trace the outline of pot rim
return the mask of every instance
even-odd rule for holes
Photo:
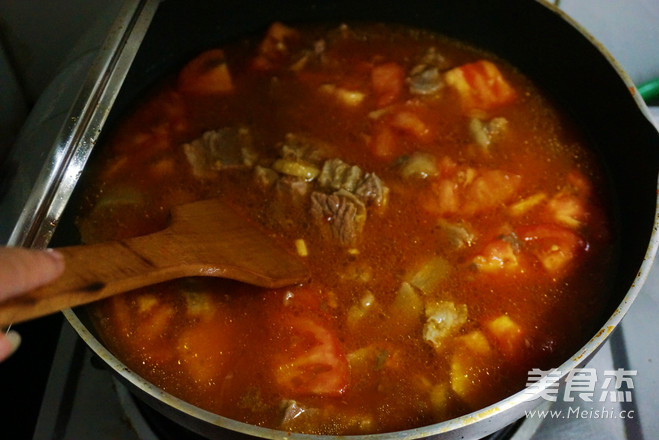
[[[86,100],[84,106],[73,105],[69,120],[75,122],[100,111],[100,118],[88,120],[89,125],[75,137],[73,132],[80,129],[79,125],[65,127],[53,149],[8,243],[19,246],[46,247],[50,239],[105,120],[141,40],[159,3],[157,0],[132,0],[115,23],[115,29],[123,28],[122,45],[110,38],[98,55],[96,65],[106,69],[113,58],[122,55],[128,58],[120,58],[118,71],[109,72],[118,76],[99,85],[98,78],[108,74],[107,70],[90,72],[88,79],[94,87],[84,83],[76,102],[87,99],[102,87],[101,106],[90,106]],[[373,440],[388,439],[412,439],[453,432],[457,433],[481,421],[492,422],[476,428],[478,434],[486,435],[502,427],[497,425],[495,416],[514,407],[536,407],[540,402],[541,393],[593,356],[619,324],[640,292],[653,264],[659,245],[659,182],[658,178],[654,224],[644,258],[633,283],[619,305],[595,335],[569,359],[555,369],[561,374],[544,376],[532,387],[528,387],[490,406],[450,420],[422,427],[391,433],[346,436]],[[62,311],[69,323],[90,348],[123,379],[147,394],[191,416],[217,426],[252,436],[273,439],[282,437],[303,440],[337,439],[335,436],[289,433],[239,422],[201,409],[161,390],[129,369],[104,347],[83,323],[73,309]],[[575,21],[553,4],[545,0],[534,0],[553,13],[557,14],[599,50],[630,91],[641,113],[651,122],[651,115],[631,79],[606,48]],[[133,43],[125,45],[132,37]],[[44,187],[48,190],[44,197]],[[69,158],[68,163],[62,156]]]

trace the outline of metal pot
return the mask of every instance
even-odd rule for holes
[[[608,319],[584,346],[558,368],[564,375],[587,362],[617,326],[638,293],[650,269],[659,243],[657,212],[657,181],[659,166],[659,134],[649,120],[649,114],[630,79],[596,41],[550,4],[532,0],[412,0],[407,2],[294,0],[284,3],[245,0],[213,1],[163,1],[127,2],[115,31],[111,34],[70,113],[69,123],[61,129],[58,139],[14,229],[10,244],[41,247],[47,244],[59,223],[52,244],[73,244],[76,235],[65,206],[74,191],[77,180],[107,118],[111,124],[139,94],[163,74],[170,71],[199,51],[262,30],[274,20],[290,23],[321,21],[380,21],[401,23],[431,29],[493,51],[519,68],[577,121],[594,145],[610,177],[615,197],[620,255],[618,269],[606,298]],[[240,423],[200,409],[169,395],[132,372],[110,353],[96,337],[83,309],[64,311],[66,318],[88,345],[138,397],[169,418],[209,438],[280,438],[303,439],[336,438],[290,434]],[[539,393],[561,378],[547,376],[536,384],[536,392],[522,391],[486,408],[446,422],[395,433],[363,436],[368,439],[457,438],[478,438],[498,430],[524,416],[524,412],[540,404]]]

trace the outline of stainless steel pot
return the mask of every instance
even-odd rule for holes
[[[122,22],[109,37],[106,52],[102,52],[63,128],[11,236],[10,244],[42,247],[47,245],[59,223],[52,244],[71,244],[76,234],[64,208],[98,139],[107,116],[111,124],[141,92],[162,74],[180,66],[182,62],[199,51],[263,29],[274,20],[290,23],[317,21],[379,21],[403,23],[435,30],[493,51],[517,66],[573,117],[590,138],[608,172],[616,199],[620,260],[610,291],[603,295],[609,317],[584,346],[557,368],[564,375],[587,362],[614,330],[637,295],[649,271],[659,243],[657,206],[659,158],[659,134],[650,122],[648,112],[634,86],[610,55],[586,32],[548,3],[532,0],[411,0],[406,2],[293,0],[283,3],[246,0],[208,1],[127,1]],[[331,438],[285,433],[244,424],[199,409],[166,393],[132,372],[110,353],[97,338],[83,310],[67,310],[64,315],[89,346],[137,396],[163,414],[194,431],[211,438],[269,438],[312,439]],[[449,421],[402,432],[364,436],[369,439],[458,438],[479,438],[507,426],[541,403],[540,392],[561,378],[546,377],[537,383],[535,391],[524,390],[484,409]],[[127,74],[126,69],[142,37],[143,41]]]

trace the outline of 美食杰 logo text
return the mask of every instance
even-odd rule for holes
[[[603,406],[599,408],[584,408],[578,406],[576,407],[570,407],[566,409],[559,409],[553,410],[549,409],[537,410],[531,410],[525,411],[526,418],[538,417],[543,419],[547,418],[556,419],[633,419],[635,416],[635,410],[624,410]]]
[[[632,392],[634,388],[633,378],[637,375],[637,370],[628,370],[620,368],[613,370],[606,370],[600,373],[594,368],[577,368],[572,370],[565,375],[564,381],[559,380],[563,375],[560,370],[543,370],[535,368],[528,372],[527,388],[524,392],[530,400],[541,398],[547,401],[554,402],[561,401],[573,404],[566,408],[532,410],[526,412],[526,417],[569,419],[631,419],[636,415],[633,409],[616,408],[616,403],[628,403],[633,401]]]

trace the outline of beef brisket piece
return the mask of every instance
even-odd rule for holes
[[[333,194],[328,194],[316,191],[311,194],[311,215],[315,223],[319,225],[324,234],[329,236],[345,246],[353,245],[356,241],[362,229],[366,219],[366,210],[363,202],[352,194],[344,190],[340,190]]]
[[[367,206],[373,205],[382,206],[386,204],[388,189],[379,177],[373,173],[364,173],[357,165],[350,165],[337,158],[326,160],[324,163],[320,174],[317,180],[322,190],[331,191],[335,191],[344,190],[353,194]]]
[[[193,176],[202,179],[209,179],[214,177],[217,172],[227,168],[248,167],[254,165],[256,158],[252,148],[252,141],[249,129],[242,127],[226,127],[217,130],[207,131],[201,137],[182,145],[185,155],[192,168]]]

